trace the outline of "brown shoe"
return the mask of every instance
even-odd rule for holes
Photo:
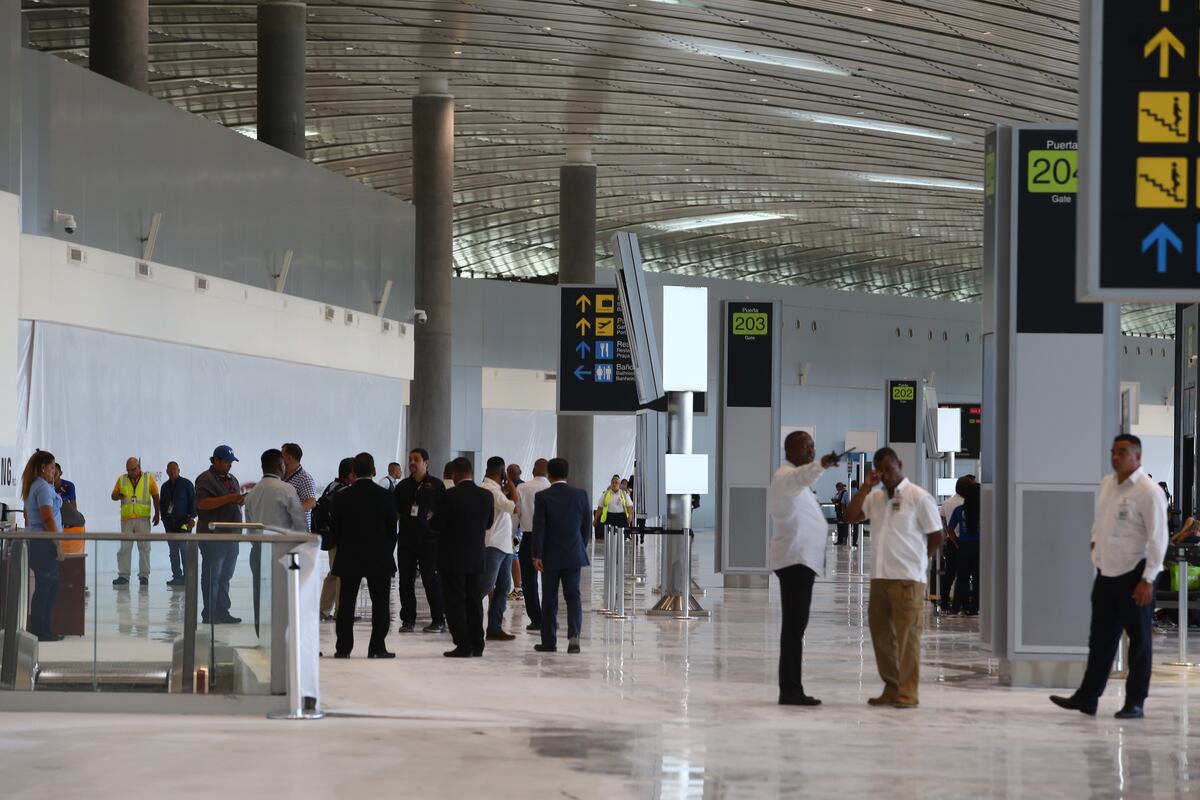
[[[488,632],[485,637],[487,641],[510,641],[516,639],[515,635],[502,631]]]
[[[903,709],[908,708],[916,708],[919,704],[916,698],[901,697],[894,700],[892,704],[893,708],[899,708]]]
[[[886,693],[884,693],[877,697],[869,698],[866,703],[871,706],[884,706],[893,705],[896,701],[895,697]]]

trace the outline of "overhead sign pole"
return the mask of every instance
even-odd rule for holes
[[[1076,284],[1079,301],[1195,302],[1200,299],[1200,146],[1200,124],[1196,123],[1200,96],[1200,4],[1176,0],[1087,0],[1082,3],[1080,146],[1083,162],[1079,175],[1080,205]],[[1056,179],[1049,171],[1042,178]]]

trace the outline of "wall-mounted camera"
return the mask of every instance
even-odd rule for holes
[[[66,234],[74,234],[78,227],[75,217],[71,214],[65,213],[55,210],[53,216],[54,223],[61,226]]]
[[[416,324],[423,325],[427,323],[428,319],[428,315],[426,311],[422,309],[414,309],[413,314],[413,319]]]

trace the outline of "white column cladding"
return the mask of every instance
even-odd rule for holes
[[[8,502],[17,494],[19,486],[19,471],[23,465],[18,463],[20,454],[16,452],[17,434],[18,370],[18,334],[20,290],[20,229],[19,196],[0,191],[0,501]]]
[[[1071,150],[1076,142],[1075,126],[1068,124],[1033,126],[998,126],[986,142],[984,287],[983,292],[984,420],[982,480],[981,582],[982,640],[999,660],[1002,680],[1010,684],[1066,687],[1078,684],[1086,655],[1090,609],[1088,601],[1093,573],[1088,553],[1095,490],[1107,467],[1105,453],[1117,431],[1119,306],[1099,307],[1074,301],[1075,195],[1066,191],[1044,192],[1028,181],[1029,162],[1041,153]]]

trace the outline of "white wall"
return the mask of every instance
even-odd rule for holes
[[[403,380],[293,363],[43,322],[23,322],[19,448],[26,457],[36,448],[52,451],[77,486],[80,506],[91,530],[117,530],[120,509],[108,496],[129,455],[141,458],[145,470],[161,478],[168,460],[177,460],[185,477],[193,478],[207,468],[212,449],[221,443],[231,445],[240,459],[233,472],[243,481],[260,477],[260,452],[294,440],[305,450],[304,463],[321,487],[335,476],[338,460],[364,450],[372,453],[381,470],[398,456],[403,435]]]
[[[19,318],[53,322],[160,341],[408,380],[412,378],[414,348],[411,326],[388,319],[392,330],[384,334],[381,318],[334,307],[334,321],[325,320],[325,304],[209,276],[207,292],[196,291],[197,273],[158,263],[151,264],[149,279],[136,276],[136,259],[91,248],[81,248],[86,262],[77,265],[68,260],[70,245],[47,237],[22,235],[20,246]]]

